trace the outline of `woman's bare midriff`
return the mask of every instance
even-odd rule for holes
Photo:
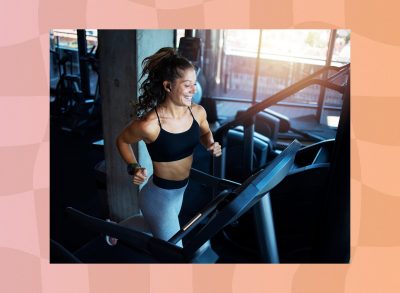
[[[169,162],[157,162],[153,161],[154,174],[159,177],[164,179],[173,180],[181,180],[185,179],[189,177],[190,171],[192,164],[193,158],[193,154],[187,157],[180,160]]]

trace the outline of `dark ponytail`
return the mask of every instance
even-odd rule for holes
[[[141,118],[165,100],[166,93],[162,83],[166,80],[172,82],[181,77],[181,71],[185,70],[189,68],[194,68],[192,64],[185,58],[177,54],[177,52],[172,48],[166,47],[159,50],[154,54],[144,59],[142,63],[143,70],[140,79],[141,81],[146,75],[146,79],[142,83],[139,90],[138,102],[136,106],[136,113],[137,117]]]

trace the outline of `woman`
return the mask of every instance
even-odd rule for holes
[[[182,204],[183,195],[186,188],[193,159],[193,150],[200,141],[213,156],[221,156],[221,146],[214,140],[206,118],[206,113],[203,107],[192,103],[192,98],[196,91],[196,74],[194,66],[186,59],[180,56],[171,48],[162,48],[157,53],[144,59],[141,80],[146,74],[147,76],[140,88],[141,92],[137,113],[138,119],[133,121],[122,131],[117,140],[117,147],[122,157],[128,165],[128,172],[132,177],[132,182],[138,185],[144,183],[147,178],[147,171],[139,165],[130,145],[142,140],[146,143],[153,165],[153,175],[139,193],[139,206],[142,212],[144,220],[154,237],[166,240],[170,239],[180,228],[178,217]],[[180,241],[177,245],[183,245]]]

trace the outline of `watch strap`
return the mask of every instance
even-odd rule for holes
[[[135,163],[131,163],[127,165],[127,171],[129,175],[134,175],[135,169],[142,166],[139,165],[141,164]]]

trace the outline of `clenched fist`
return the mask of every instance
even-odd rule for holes
[[[137,167],[134,172],[134,173],[132,181],[134,184],[139,185],[143,183],[147,178],[147,172],[146,168],[138,167]]]
[[[222,154],[221,149],[221,145],[217,142],[215,142],[211,144],[207,149],[213,156],[218,157]]]

